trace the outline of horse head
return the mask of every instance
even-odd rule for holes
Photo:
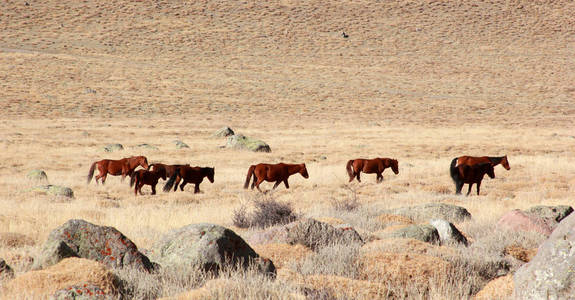
[[[399,174],[398,163],[399,162],[395,159],[392,159],[390,162],[391,168],[392,170],[396,175]]]
[[[299,165],[301,166],[299,173],[306,179],[309,178],[309,175],[307,171],[305,163]]]
[[[506,155],[504,156],[503,156],[501,160],[501,164],[506,170],[510,170],[510,166]]]
[[[215,167],[209,168],[210,167],[206,168],[205,167],[206,173],[206,175],[208,179],[211,183],[214,183]]]
[[[146,157],[144,156],[138,156],[137,159],[138,164],[147,170],[149,170],[150,166],[149,165]]]

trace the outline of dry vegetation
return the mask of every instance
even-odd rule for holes
[[[289,191],[282,186],[272,193],[275,200],[288,203],[300,215],[352,224],[365,238],[399,220],[381,214],[384,209],[438,201],[463,206],[471,212],[473,220],[457,225],[473,242],[469,249],[451,249],[458,254],[441,252],[409,254],[430,263],[440,260],[456,270],[428,271],[431,288],[424,291],[416,284],[400,284],[384,282],[365,273],[385,274],[391,270],[363,268],[360,249],[333,246],[309,255],[294,254],[294,259],[279,258],[283,267],[276,281],[244,274],[229,274],[205,286],[199,295],[223,298],[292,298],[330,294],[342,297],[408,296],[414,298],[465,298],[474,294],[501,270],[500,261],[512,249],[534,249],[541,237],[519,234],[509,241],[493,227],[499,217],[508,210],[539,205],[572,205],[575,182],[574,132],[575,116],[575,3],[570,1],[258,1],[141,1],[27,1],[3,1],[0,5],[0,199],[0,233],[6,238],[0,239],[0,254],[18,275],[25,273],[50,231],[69,219],[78,217],[97,224],[114,226],[145,250],[165,231],[192,223],[209,222],[231,227],[246,239],[254,230],[233,227],[233,212],[243,205],[250,206],[256,192],[242,188],[248,166],[258,162],[306,163],[311,178],[291,177]],[[116,159],[132,155],[146,155],[150,162],[179,163],[216,167],[215,183],[202,182],[202,194],[192,194],[193,186],[176,193],[162,193],[135,197],[128,184],[110,176],[105,186],[84,183],[91,162],[105,158]],[[484,180],[480,196],[456,196],[447,168],[452,157],[463,155],[508,155],[512,170],[496,167],[496,178]],[[348,158],[394,157],[400,161],[400,175],[385,171],[383,184],[375,184],[375,175],[362,176],[362,183],[349,183],[344,166]],[[210,135],[224,125],[269,143],[272,153],[253,153],[218,148],[226,142]],[[207,278],[182,279],[172,273],[171,280],[152,278],[133,280],[144,286],[141,296],[171,296],[200,286]],[[30,193],[35,183],[25,179],[31,169],[45,169],[50,183],[72,187],[76,197],[71,200]],[[374,247],[369,261],[392,259],[396,249],[386,245]],[[107,154],[100,148],[110,143],[122,143],[126,150]],[[484,276],[461,279],[467,270],[479,270]],[[175,149],[174,139],[185,141],[190,149]],[[159,151],[136,148],[142,142],[159,147]],[[268,248],[278,256],[290,256],[290,252]],[[3,232],[27,235],[19,240]],[[125,278],[140,278],[138,274],[120,274]],[[167,288],[155,291],[158,281]]]

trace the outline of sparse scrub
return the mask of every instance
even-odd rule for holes
[[[358,199],[357,188],[347,185],[343,185],[344,189],[347,191],[348,195],[343,197],[336,198],[332,197],[330,202],[333,208],[337,211],[354,211],[359,208],[361,204]]]
[[[318,274],[325,275],[332,275],[341,276],[353,279],[359,279],[363,267],[361,263],[358,259],[360,245],[356,244],[348,245],[340,243],[334,243],[320,248],[313,254],[309,255],[304,259],[298,262],[293,262],[288,266],[292,269],[304,275]]]
[[[254,208],[252,212],[248,214],[246,207],[242,206],[233,212],[233,217],[232,217],[234,225],[240,228],[244,228],[253,227],[264,228],[276,225],[286,224],[294,221],[299,217],[294,211],[289,203],[283,203],[278,201],[271,196],[262,196],[261,198],[257,198],[252,201]]]

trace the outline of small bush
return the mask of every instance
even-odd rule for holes
[[[269,196],[261,199],[257,199],[253,200],[254,208],[253,212],[248,213],[245,206],[243,206],[233,212],[233,224],[238,227],[242,228],[255,227],[264,228],[276,225],[286,224],[295,221],[298,217],[289,203],[282,203],[277,201],[273,198]]]
[[[337,198],[333,198],[331,199],[331,203],[332,207],[338,211],[353,211],[357,210],[360,206],[361,205],[359,201],[358,200],[357,191],[356,189],[349,186],[343,186],[348,192],[349,196],[347,197]]]

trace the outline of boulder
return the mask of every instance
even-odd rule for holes
[[[440,238],[439,234],[437,230],[434,226],[427,224],[417,224],[413,225],[410,225],[396,230],[387,234],[388,235],[383,237],[388,238],[409,238],[418,240],[434,244],[440,244]]]
[[[35,187],[31,190],[34,192],[60,197],[70,198],[74,198],[74,193],[72,189],[68,187],[61,186],[55,185],[42,185]]]
[[[4,259],[0,259],[0,281],[4,279],[10,279],[14,277],[14,272],[10,266],[8,265]]]
[[[525,264],[517,270],[514,276],[514,281],[515,287],[514,294],[517,299],[573,299],[575,292],[575,214],[571,214],[561,222],[545,242],[540,245],[537,253],[530,262]]]
[[[122,290],[122,282],[117,276],[102,264],[91,260],[76,258],[69,258],[63,260],[57,264],[49,267],[43,270],[30,271],[22,274],[4,285],[0,293],[6,299],[48,299],[59,291],[65,289],[72,287],[96,286],[98,291],[101,291],[110,298],[118,298],[119,294]]]
[[[229,127],[224,127],[220,129],[213,134],[214,137],[226,137],[231,136],[235,134],[233,130]]]
[[[26,177],[28,180],[37,181],[48,181],[48,179],[47,175],[44,170],[34,169],[36,170],[32,170],[27,173]]]
[[[573,207],[565,205],[561,205],[559,206],[535,206],[523,211],[525,214],[542,219],[552,230],[555,229],[558,224],[565,218],[573,212]]]
[[[224,146],[227,148],[244,150],[248,150],[256,152],[271,152],[270,146],[266,143],[260,140],[253,139],[240,134],[228,136],[226,145]]]
[[[236,233],[229,229],[218,225],[205,223],[191,224],[171,231],[165,234],[163,238],[155,245],[152,251],[155,256],[161,262],[163,266],[168,267],[172,266],[176,267],[197,266],[207,271],[217,271],[223,268],[230,267],[234,267],[239,264],[245,268],[252,264],[256,264],[258,270],[268,275],[275,276],[275,267],[272,261],[262,258],[240,237]]]
[[[102,289],[98,286],[93,284],[83,284],[79,285],[75,285],[56,291],[49,300],[112,300],[117,298],[107,293]]]
[[[416,221],[426,221],[430,219],[443,219],[453,223],[459,223],[471,219],[471,214],[465,208],[454,205],[442,203],[428,203],[422,205],[392,209],[384,211],[385,214],[398,215],[404,216]]]
[[[103,151],[107,152],[111,152],[120,151],[124,150],[124,148],[122,144],[115,143],[117,144],[109,144],[103,147]]]
[[[282,243],[287,243],[288,231],[287,227],[295,225],[292,223],[286,225],[271,227],[267,229],[260,231],[255,232],[250,236],[248,240],[250,245],[257,244]]]
[[[57,263],[63,259],[69,257],[79,257],[98,261],[110,267],[118,268],[129,267],[138,269],[142,271],[153,271],[157,266],[151,262],[145,255],[138,251],[137,246],[129,239],[113,227],[99,226],[82,220],[74,219],[68,221],[51,232],[43,247],[41,254],[34,264],[34,268],[43,268]]]
[[[190,148],[187,144],[182,141],[178,140],[174,140],[173,143],[174,143],[176,148],[179,149]]]
[[[498,227],[506,230],[519,231],[525,231],[536,232],[548,236],[551,234],[552,230],[545,222],[543,219],[537,217],[532,215],[529,215],[517,209],[509,212],[503,215],[499,220],[497,224]]]
[[[155,146],[145,143],[141,144],[138,145],[134,147],[136,148],[141,149],[151,150],[155,150],[155,151],[159,150],[159,148]]]
[[[454,225],[454,224],[442,219],[430,219],[430,224],[437,229],[440,239],[441,243],[451,243],[462,244],[466,246],[469,244],[466,238]]]
[[[310,218],[291,223],[287,228],[287,242],[291,244],[301,244],[315,250],[323,246],[335,243],[351,244],[356,243],[363,245],[364,243],[361,237],[353,228],[349,227],[337,228]]]

